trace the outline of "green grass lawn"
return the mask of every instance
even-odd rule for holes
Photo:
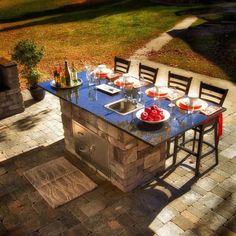
[[[166,64],[184,69],[211,76],[229,80],[236,81],[236,37],[236,30],[235,25],[236,19],[235,14],[228,12],[220,12],[220,9],[216,10],[209,9],[208,11],[204,10],[204,13],[198,21],[187,30],[182,32],[165,46],[158,52],[153,52],[150,56],[150,60]],[[197,11],[195,10],[196,15]]]
[[[66,59],[70,61],[74,61],[78,68],[82,68],[84,64],[90,63],[95,65],[101,63],[112,64],[114,56],[117,55],[124,57],[129,57],[136,50],[150,40],[170,28],[188,14],[176,15],[175,12],[186,9],[182,7],[161,6],[156,4],[152,4],[149,0],[140,0],[142,1],[130,0],[112,1],[109,3],[96,6],[80,6],[79,1],[59,0],[50,1],[42,0],[18,0],[12,1],[2,0],[0,3],[0,49],[2,56],[8,56],[17,40],[28,38],[32,39],[40,46],[45,47],[45,55],[40,65],[41,70],[48,74],[51,73],[54,63],[61,62]]]

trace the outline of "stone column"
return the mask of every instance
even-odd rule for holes
[[[0,74],[1,84],[2,88],[0,88],[0,119],[3,118],[19,113],[24,111],[24,107],[22,94],[21,93],[19,81],[17,68],[17,64],[4,58],[0,58]]]

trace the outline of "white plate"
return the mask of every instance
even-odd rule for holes
[[[106,84],[101,84],[95,87],[97,88],[97,89],[113,95],[114,94],[115,94],[121,91],[122,90],[113,87]]]
[[[193,106],[196,106],[199,107],[192,110],[197,111],[204,109],[206,109],[208,107],[208,103],[205,101],[199,98],[191,98],[194,99],[193,102]],[[180,98],[182,99],[177,100],[176,105],[182,109],[184,109],[181,107],[181,103],[182,104],[186,106],[188,106],[188,99],[190,98],[186,97],[184,98]]]
[[[128,76],[128,81],[129,81],[133,83],[133,87],[136,88],[140,87],[140,83],[138,79],[137,78],[132,76]],[[121,87],[123,87],[119,85],[121,84],[119,83],[122,83],[122,85],[125,83],[123,82],[124,80],[122,76],[121,77],[115,80],[114,83],[116,86]],[[127,75],[126,73],[125,75]],[[124,77],[124,74],[123,75]]]
[[[50,83],[51,86],[58,89],[67,89],[71,88],[76,87],[82,84],[84,82],[82,80],[78,78],[76,81],[73,81],[72,79],[71,84],[70,86],[66,86],[66,85],[62,87],[57,87],[55,81],[56,80],[52,80]]]
[[[112,73],[113,72],[111,69],[104,67],[106,68],[102,68],[101,71],[98,66],[93,72],[94,73],[108,74]]]
[[[163,109],[162,109],[164,117],[164,119],[157,121],[146,121],[141,119],[141,113],[144,112],[144,109],[139,110],[136,114],[136,117],[140,120],[146,123],[153,124],[155,124],[163,122],[169,119],[170,118],[170,114],[167,110]]]
[[[171,94],[171,90],[167,87],[159,87],[158,90],[158,97],[167,97],[170,92]],[[151,97],[153,97],[149,95],[149,92],[155,93],[156,89],[155,91],[155,87],[151,87],[153,88],[149,88],[145,91],[146,95]]]

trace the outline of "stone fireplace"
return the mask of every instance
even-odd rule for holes
[[[15,62],[7,60],[7,59],[0,57],[0,119],[19,113],[24,111],[23,99],[22,97],[18,76],[17,65]]]

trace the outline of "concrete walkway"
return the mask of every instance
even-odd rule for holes
[[[134,54],[130,59],[132,60],[135,59],[143,60],[147,59],[147,57],[148,53],[154,50],[154,51],[158,51],[159,50],[166,44],[173,39],[173,38],[174,37],[167,33],[170,31],[179,30],[183,30],[187,28],[193,24],[198,18],[194,16],[191,16],[186,18],[172,28],[168,31],[163,33],[158,37],[154,39],[149,42],[143,47],[137,50]]]

